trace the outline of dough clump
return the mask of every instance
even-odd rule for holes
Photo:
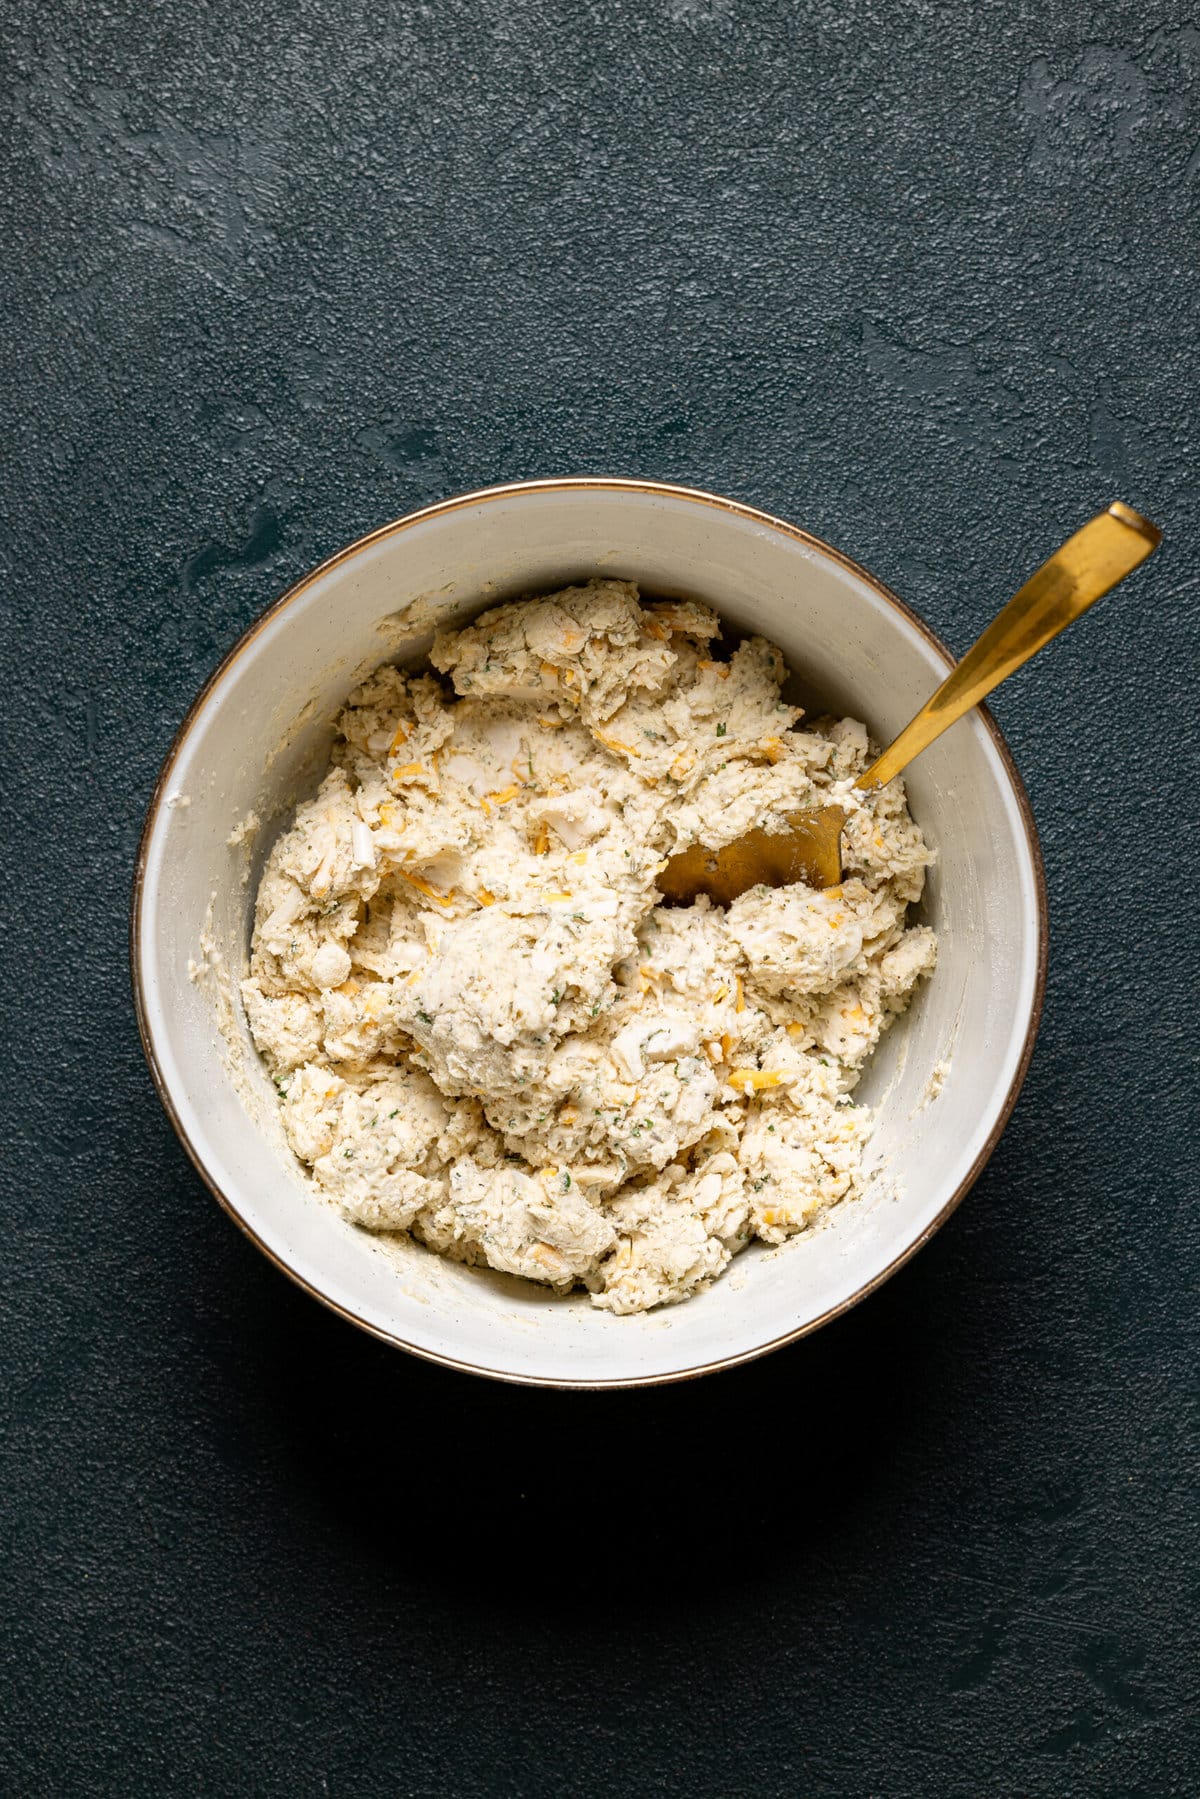
[[[274,846],[260,883],[244,1004],[255,1042],[277,1083],[286,1137],[321,1189],[366,1230],[410,1233],[433,1251],[568,1290],[581,1284],[598,1307],[629,1314],[700,1293],[753,1238],[779,1244],[858,1191],[870,1115],[850,1098],[866,1059],[937,957],[932,931],[906,923],[931,858],[897,781],[870,795],[852,789],[870,754],[864,725],[848,719],[809,723],[779,696],[788,672],[779,649],[757,636],[725,649],[715,613],[696,603],[642,603],[632,582],[604,579],[500,607],[435,640],[425,673],[383,666],[348,698],[328,775]],[[832,803],[846,808],[846,878],[838,890],[754,889],[729,906],[664,907],[654,883],[663,859],[697,841],[718,848],[754,825],[781,830],[795,808]]]

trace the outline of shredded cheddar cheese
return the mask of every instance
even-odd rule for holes
[[[453,889],[446,893],[441,893],[429,883],[422,878],[400,869],[401,877],[418,891],[441,906],[448,906],[453,903],[455,896]]]
[[[783,1072],[772,1070],[757,1070],[750,1068],[739,1068],[731,1071],[728,1078],[729,1084],[739,1091],[757,1091],[770,1089],[781,1085],[785,1078]]]

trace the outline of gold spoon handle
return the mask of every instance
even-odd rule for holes
[[[1125,504],[1116,501],[1067,540],[1018,591],[938,689],[894,741],[854,784],[862,790],[885,785],[958,719],[1142,563],[1162,540],[1159,529]]]

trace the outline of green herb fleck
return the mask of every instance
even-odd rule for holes
[[[725,723],[719,723],[716,728],[716,735],[719,737],[724,737],[727,733],[727,728]]]
[[[432,1026],[433,1019],[429,1014],[422,1010],[418,1010],[417,1015],[419,1020],[428,1026]]]

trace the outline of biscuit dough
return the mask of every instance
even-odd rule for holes
[[[628,1314],[697,1294],[754,1238],[777,1244],[860,1190],[861,1151],[871,1118],[850,1099],[866,1058],[936,959],[933,932],[905,924],[931,859],[897,781],[870,795],[851,788],[869,755],[865,726],[849,718],[809,725],[779,695],[788,671],[778,648],[755,636],[726,651],[715,614],[697,603],[642,603],[632,583],[604,579],[494,609],[433,643],[430,673],[383,666],[349,697],[329,774],[273,848],[258,891],[250,973],[241,990],[253,1036],[278,1086],[286,1137],[321,1189],[368,1231],[409,1232],[433,1251],[566,1289],[582,1284],[597,1306]],[[833,891],[753,889],[728,908],[661,906],[654,883],[662,858],[698,840],[717,848],[754,824],[782,830],[789,810],[834,801],[846,807],[845,882]]]

